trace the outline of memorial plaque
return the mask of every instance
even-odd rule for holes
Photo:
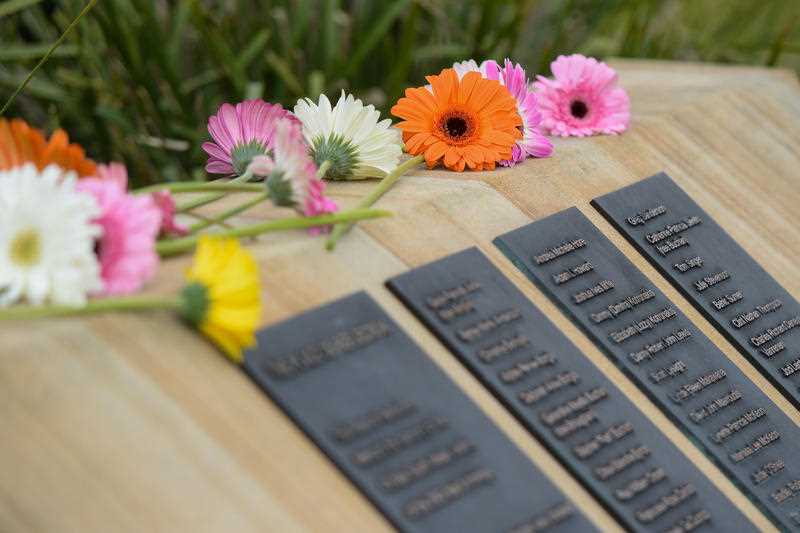
[[[697,328],[576,208],[571,208],[501,236],[494,241],[519,268],[559,305],[634,382],[778,525],[789,530],[800,531],[800,500],[790,488],[800,479],[800,429]],[[592,270],[561,283],[566,272],[584,263],[591,263]],[[660,216],[654,211],[640,215],[644,219]]]
[[[245,368],[255,381],[373,502],[399,530],[414,532],[538,532],[597,531],[594,527],[551,482],[408,337],[366,293],[358,293],[262,330],[258,335],[259,348],[246,354]]]
[[[723,532],[755,530],[709,480],[632,404],[622,392],[543,315],[478,249],[472,248],[390,279],[387,285],[477,377],[537,439],[541,441],[629,531],[687,531],[702,524],[702,530]]]
[[[796,406],[800,409],[800,303],[780,285],[664,172],[594,200],[592,204],[733,344]],[[670,244],[679,236],[685,244],[679,249],[672,250]],[[658,215],[646,216],[657,211]]]

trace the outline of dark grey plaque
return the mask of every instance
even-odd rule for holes
[[[259,348],[246,354],[245,367],[250,375],[400,530],[419,532],[596,531],[590,522],[563,495],[460,390],[397,326],[389,316],[365,293],[359,293],[264,329],[258,334]]]
[[[800,429],[697,328],[577,209],[571,208],[499,237],[495,242],[519,268],[569,314],[605,352],[668,416],[703,449],[778,526],[799,532],[800,492],[792,489],[800,483]],[[591,271],[562,283],[563,272],[586,261],[592,264]]]
[[[796,406],[800,407],[800,303],[780,285],[665,173],[661,173],[595,200],[591,203],[675,286]],[[679,235],[688,243],[680,249],[672,251],[665,244]],[[663,214],[647,218],[640,214],[656,209]]]
[[[553,454],[580,480],[629,531],[667,531],[690,518],[703,519],[703,531],[727,532],[756,530],[685,456],[634,406],[620,390],[557,329],[477,248],[471,248],[391,279],[387,285]]]

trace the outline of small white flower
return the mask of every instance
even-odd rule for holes
[[[100,227],[91,221],[100,215],[100,209],[90,195],[77,192],[75,188],[76,176],[74,172],[65,173],[54,164],[40,172],[32,163],[8,171],[0,172],[0,306],[6,306],[25,299],[34,306],[49,301],[55,304],[79,306],[85,304],[88,293],[102,289],[99,264],[94,252],[95,240],[101,233]]]
[[[390,119],[379,120],[381,115],[372,105],[364,106],[361,100],[355,99],[353,95],[345,95],[344,90],[333,109],[326,95],[320,95],[318,105],[308,98],[298,100],[293,111],[303,125],[303,133],[310,147],[311,153],[317,165],[321,166],[325,160],[331,163],[325,175],[328,179],[361,179],[369,177],[381,177],[393,170],[397,165],[402,152],[402,141],[400,131],[392,127]]]

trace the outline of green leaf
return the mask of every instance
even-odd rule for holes
[[[43,0],[7,0],[0,3],[0,18],[4,17],[28,8],[41,2]]]
[[[39,59],[45,55],[52,45],[11,45],[0,48],[0,61],[24,61],[28,60]],[[52,53],[51,57],[74,57],[78,55],[79,51],[78,47],[73,45],[63,45]]]

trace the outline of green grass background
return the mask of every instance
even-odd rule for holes
[[[549,63],[559,54],[579,52],[600,57],[618,56],[774,65],[800,67],[800,0],[518,0],[514,1],[400,0],[100,0],[12,105],[6,116],[20,116],[48,131],[63,126],[97,161],[122,160],[128,165],[135,185],[168,180],[202,178],[205,159],[199,144],[207,138],[206,118],[223,102],[259,97],[291,106],[298,97],[324,92],[333,97],[343,88],[386,111],[408,85],[421,85],[425,74],[436,72],[456,60],[510,57],[526,66],[529,74],[547,74]],[[85,1],[0,0],[0,104],[5,100],[84,5]]]

